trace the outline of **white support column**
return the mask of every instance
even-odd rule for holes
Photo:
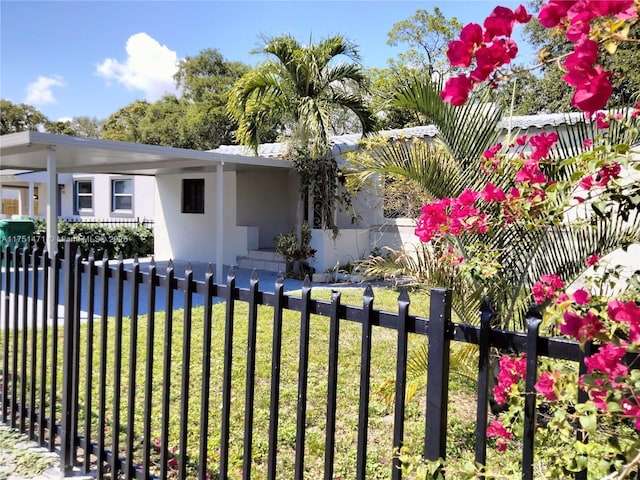
[[[46,224],[46,248],[51,256],[57,249],[58,226],[57,211],[58,188],[57,169],[57,157],[54,145],[47,148],[47,182],[48,186],[47,191]],[[50,271],[48,288],[50,292],[48,302],[48,314],[49,318],[45,321],[52,321],[58,314],[56,310],[57,301],[53,296],[55,281],[55,276],[57,273],[57,269],[52,267]]]
[[[47,197],[46,220],[47,232],[46,245],[50,255],[57,250],[58,227],[57,210],[58,190],[57,167],[57,159],[55,146],[49,146],[47,150],[47,184],[48,182]]]
[[[224,243],[224,167],[224,161],[217,164],[216,175],[216,258],[216,284],[222,284],[224,276],[223,267],[224,251],[223,253]]]
[[[28,204],[29,206],[28,210],[28,214],[30,217],[34,217],[34,182],[29,182],[28,193]]]

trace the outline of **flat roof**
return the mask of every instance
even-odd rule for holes
[[[33,131],[27,131],[0,136],[0,170],[43,171],[47,169],[47,153],[51,148],[56,151],[57,173],[98,173],[156,175],[176,173],[215,171],[219,164],[223,162],[225,171],[277,168],[292,169],[292,164],[286,160],[256,156],[186,149],[88,138],[84,138]]]

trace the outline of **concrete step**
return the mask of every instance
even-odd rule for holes
[[[239,268],[254,270],[253,269],[266,271],[273,272],[286,272],[287,270],[286,261],[271,260],[249,257],[238,257],[237,264]]]
[[[250,250],[245,258],[250,258],[258,260],[264,260],[281,262],[285,262],[285,258],[281,255],[276,254],[274,249],[261,249],[257,250]]]

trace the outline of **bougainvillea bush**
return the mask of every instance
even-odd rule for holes
[[[638,120],[640,104],[610,107],[612,72],[605,71],[597,62],[601,54],[614,54],[618,43],[632,40],[627,37],[631,25],[639,21],[640,2],[632,0],[550,0],[544,3],[537,16],[543,27],[555,29],[574,45],[571,53],[556,60],[565,73],[563,80],[575,89],[571,104],[585,115],[589,126],[574,156],[557,160],[552,151],[562,139],[556,132],[544,132],[531,136],[516,136],[488,147],[476,165],[487,176],[482,186],[465,188],[459,195],[435,199],[424,206],[415,233],[421,241],[436,245],[449,241],[441,259],[459,274],[495,288],[507,266],[503,252],[488,249],[492,237],[513,231],[512,243],[526,237],[527,232],[554,231],[558,242],[582,246],[583,263],[579,271],[557,262],[557,271],[539,271],[530,263],[534,253],[519,257],[526,268],[540,275],[529,286],[528,298],[544,310],[544,331],[577,340],[585,353],[586,372],[579,374],[575,365],[541,360],[536,392],[524,393],[525,357],[503,355],[499,360],[499,372],[492,396],[503,411],[492,420],[487,433],[500,452],[507,452],[523,438],[522,416],[525,394],[536,394],[540,405],[536,433],[536,454],[541,462],[536,471],[544,478],[566,478],[587,468],[589,478],[636,478],[640,463],[640,272],[624,272],[621,267],[602,261],[598,253],[607,252],[605,235],[595,244],[581,243],[581,231],[599,228],[601,219],[616,223],[628,236],[621,247],[640,242],[638,230],[640,194],[637,178],[638,162]],[[519,49],[511,37],[515,25],[529,22],[532,17],[522,5],[514,10],[498,5],[481,25],[472,23],[462,29],[460,38],[450,43],[447,54],[451,64],[467,70],[447,80],[440,94],[442,101],[462,108],[479,88],[493,87],[514,73],[509,68]],[[513,464],[507,468],[473,466],[462,471],[448,471],[455,478],[475,477],[480,471],[492,478],[512,478]],[[428,478],[441,472],[440,461],[422,466],[421,475]],[[405,456],[405,467],[412,469]]]

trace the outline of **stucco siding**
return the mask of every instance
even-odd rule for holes
[[[157,182],[156,206],[155,241],[155,256],[159,259],[176,259],[192,261],[216,262],[216,218],[217,182],[215,173],[191,174],[159,175],[155,178]],[[223,217],[223,262],[227,265],[235,264],[238,255],[247,255],[247,248],[253,248],[252,242],[255,242],[255,230],[249,227],[236,225],[236,172],[224,172],[224,185],[223,200],[224,204]],[[182,213],[182,179],[204,179],[204,213]]]
[[[257,171],[238,171],[237,176],[237,225],[258,227],[260,248],[270,248],[274,245],[273,240],[274,236],[283,232],[290,231],[295,225],[296,202],[297,198],[291,194],[293,184],[297,185],[296,181],[288,171]]]

